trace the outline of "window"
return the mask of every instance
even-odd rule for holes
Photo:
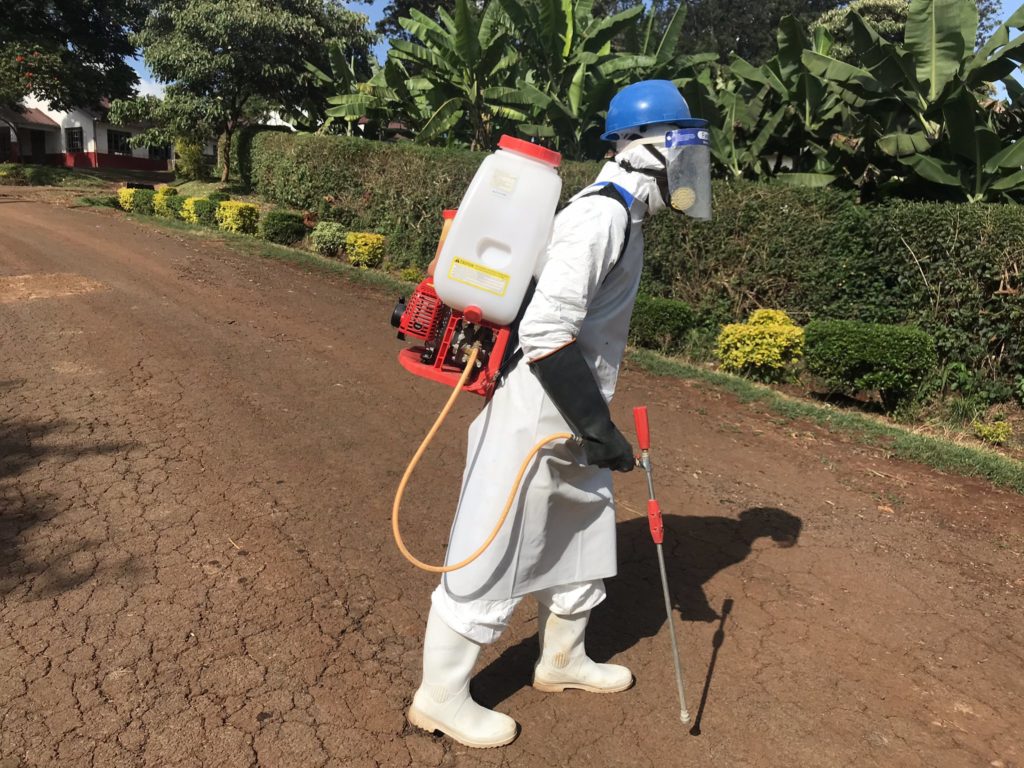
[[[83,129],[80,127],[75,128],[65,128],[65,134],[66,152],[74,152],[79,153],[84,151]]]
[[[128,142],[131,137],[131,133],[112,130],[107,130],[108,144],[108,152],[112,154],[125,155],[131,155],[132,150]]]

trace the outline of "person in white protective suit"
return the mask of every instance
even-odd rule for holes
[[[556,217],[551,240],[535,271],[536,286],[517,327],[522,363],[515,366],[471,426],[462,491],[447,550],[447,562],[454,564],[472,552],[493,528],[511,489],[516,470],[532,446],[546,435],[570,430],[583,440],[548,446],[528,471],[509,519],[489,549],[468,567],[446,574],[433,594],[424,643],[423,677],[407,715],[411,724],[430,731],[440,731],[469,747],[497,747],[513,741],[518,724],[509,716],[481,707],[471,698],[468,684],[482,645],[494,642],[503,633],[518,602],[530,593],[539,601],[540,657],[534,669],[533,687],[552,693],[570,688],[603,693],[624,691],[634,683],[629,668],[593,662],[585,653],[584,634],[591,610],[605,598],[604,579],[617,574],[612,470],[629,471],[636,465],[631,444],[612,423],[608,407],[626,347],[629,323],[643,266],[643,220],[672,204],[702,219],[711,215],[705,122],[692,118],[685,101],[671,81],[643,81],[624,88],[610,102],[603,139],[616,142],[617,155],[604,165],[595,183],[578,193]]]

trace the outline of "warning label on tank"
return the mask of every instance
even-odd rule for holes
[[[496,170],[492,175],[491,184],[492,193],[500,197],[506,197],[512,193],[517,185],[518,179],[516,176],[509,174],[505,172]]]
[[[449,270],[448,277],[452,280],[493,294],[497,296],[504,296],[507,290],[510,279],[509,275],[462,258],[455,257]]]

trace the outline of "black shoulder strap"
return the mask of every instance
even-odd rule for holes
[[[620,264],[628,246],[631,232],[631,223],[630,210],[634,197],[627,190],[612,182],[599,182],[594,186],[601,185],[596,189],[585,192],[576,199],[593,196],[603,196],[615,200],[621,204],[626,214],[625,236],[618,257],[602,282],[606,281]]]

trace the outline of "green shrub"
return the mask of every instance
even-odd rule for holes
[[[167,218],[178,218],[181,207],[183,203],[183,199],[179,197],[177,189],[165,186],[157,190],[154,196],[153,201],[155,215]]]
[[[405,282],[418,284],[422,281],[425,275],[418,267],[406,267],[399,271],[399,278]]]
[[[884,409],[891,412],[913,400],[922,384],[934,373],[937,364],[935,341],[929,334],[916,327],[866,323],[848,320],[814,320],[806,326],[806,366],[810,372],[826,381],[830,386],[847,391],[878,390]]]
[[[786,313],[778,310],[758,310],[751,314],[747,322],[738,324],[728,324],[722,328],[716,342],[716,354],[723,370],[765,381],[776,381],[784,379],[803,354],[804,330],[793,323]]]
[[[262,238],[275,243],[286,245],[290,245],[302,239],[306,233],[306,228],[301,213],[283,210],[272,210],[261,218],[259,224],[259,233]]]
[[[677,352],[681,350],[685,341],[695,324],[694,310],[684,302],[663,298],[638,295],[635,303],[631,320],[629,340],[633,345],[654,349],[664,353]]]
[[[4,163],[0,163],[0,184],[13,185],[22,185],[27,184],[26,174],[24,170],[25,166],[21,164],[8,162]],[[10,130],[4,123],[0,130]]]
[[[697,223],[680,216],[657,216],[645,225],[644,294],[681,300],[692,306],[701,329],[737,321],[759,307],[780,307],[801,322],[817,317],[917,325],[934,336],[940,364],[962,363],[972,374],[973,388],[989,402],[1011,396],[1015,377],[1024,376],[1024,335],[1019,331],[1024,309],[1024,210],[1021,206],[897,202],[885,205],[860,205],[852,194],[825,189],[807,189],[749,182],[714,181],[714,219]],[[388,267],[427,266],[434,254],[440,227],[440,210],[456,206],[484,155],[467,151],[373,142],[354,137],[255,133],[251,143],[252,182],[258,193],[278,204],[317,211],[321,217],[355,231],[376,230],[388,236]],[[565,162],[561,169],[564,198],[594,179],[601,164]]]
[[[214,191],[207,194],[207,199],[213,202],[217,203],[229,200],[231,199],[229,194],[227,192],[219,191]]]
[[[384,260],[385,236],[376,233],[348,232],[345,241],[345,252],[349,263],[363,269],[379,267]]]
[[[336,257],[344,250],[347,233],[347,229],[338,223],[327,221],[321,221],[315,227],[310,237],[310,245],[315,252],[323,256]]]
[[[288,126],[281,126],[254,125],[256,126],[245,126],[235,131],[232,137],[232,144],[229,162],[229,175],[231,180],[247,190],[251,185],[251,155],[253,138],[259,134],[266,132],[275,132],[290,134],[294,131]],[[225,150],[225,138],[222,134],[217,141],[217,167],[220,169]]]
[[[1010,439],[1013,433],[1013,429],[1011,424],[1004,420],[998,420],[989,423],[974,421],[972,425],[974,432],[977,437],[985,442],[996,445],[1003,445]]]
[[[205,181],[209,176],[209,169],[203,155],[203,145],[196,143],[177,141],[174,146],[175,159],[174,168],[176,178],[190,180]]]
[[[188,197],[183,202],[181,210],[181,218],[188,222],[205,226],[216,226],[217,222],[216,215],[218,204],[206,198],[198,197]]]
[[[254,235],[258,232],[259,210],[256,205],[237,201],[225,201],[218,204],[216,212],[216,220],[220,229],[231,232]]]
[[[139,189],[126,187],[118,190],[118,198],[121,208],[128,212],[146,215],[153,215],[154,211],[154,203],[155,191],[150,189]]]

